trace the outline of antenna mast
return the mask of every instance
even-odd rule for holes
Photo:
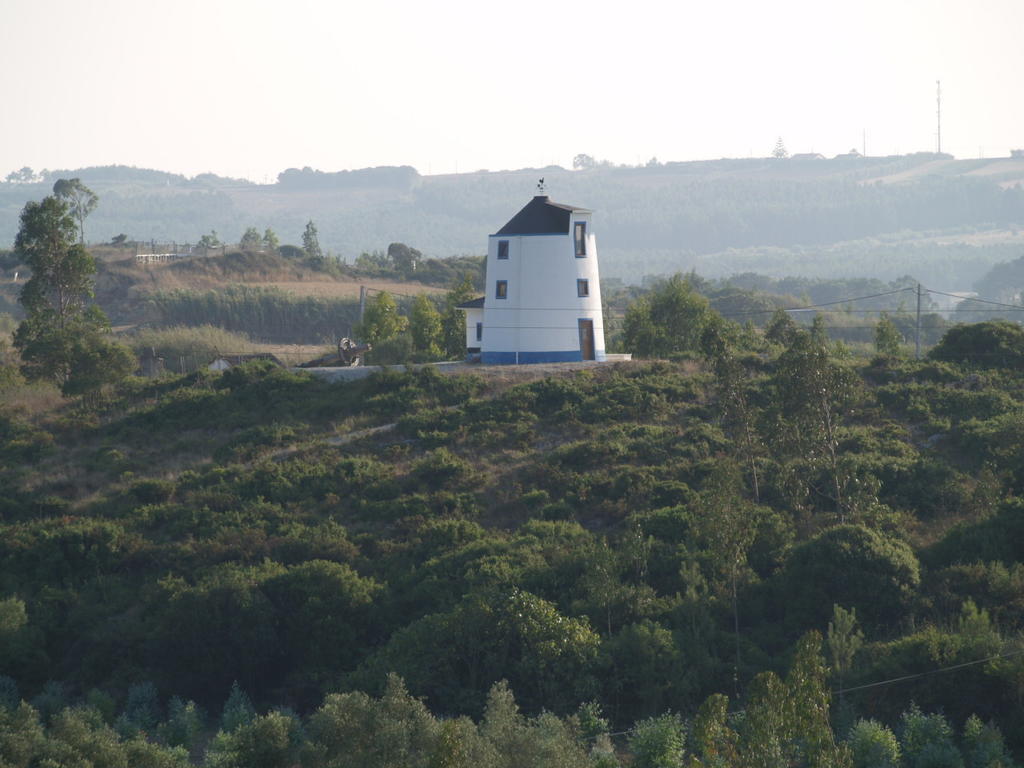
[[[941,140],[942,136],[941,131],[941,83],[937,80],[936,82],[937,88],[937,151],[940,155],[942,151],[941,146]]]

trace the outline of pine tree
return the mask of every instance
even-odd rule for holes
[[[317,260],[323,260],[323,253],[320,246],[318,238],[318,232],[316,227],[312,220],[308,221],[302,236],[302,247],[308,257]]]
[[[234,681],[224,707],[221,719],[221,729],[229,734],[241,726],[251,723],[256,715],[255,710],[248,695],[241,689],[237,681]]]

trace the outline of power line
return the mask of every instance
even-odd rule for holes
[[[1013,308],[1020,310],[1024,309],[1024,306],[1017,304],[1011,304],[973,297],[965,297],[930,289],[926,289],[928,292],[949,297],[961,299],[963,301],[972,301],[1004,307]]]
[[[933,675],[940,674],[986,663],[1000,659],[1010,658],[1024,654],[1024,649],[992,655],[984,658],[947,666],[912,674],[852,687],[832,690],[832,694],[842,694],[895,684]],[[637,731],[635,726],[625,730],[606,734],[609,738],[628,735]],[[742,714],[746,709],[740,709],[732,714]]]
[[[827,302],[797,307],[786,308],[780,307],[762,310],[752,310],[740,312],[730,313],[731,316],[766,314],[774,313],[780,309],[785,312],[793,312],[810,310],[860,301],[888,296],[915,290],[909,287],[880,293],[857,297],[853,297]]]
[[[897,683],[972,666],[1003,658],[1009,658],[1024,654],[1024,649],[997,654],[981,659],[929,670],[924,672],[907,675],[867,684],[834,691],[834,693],[845,693],[873,688]]]

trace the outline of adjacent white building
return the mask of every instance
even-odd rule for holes
[[[466,311],[467,351],[471,354],[479,353],[483,364],[518,364],[606,359],[596,242],[591,224],[591,210],[553,202],[545,195],[537,195],[489,240],[486,268],[486,293],[484,297],[460,306]]]

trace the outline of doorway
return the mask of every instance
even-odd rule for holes
[[[578,322],[580,345],[581,354],[583,360],[595,360],[595,355],[594,342],[593,319],[579,319]]]

